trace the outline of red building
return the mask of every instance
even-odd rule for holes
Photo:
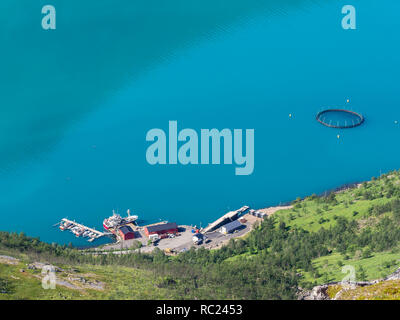
[[[166,223],[162,224],[159,224],[151,226],[145,227],[144,230],[147,237],[148,237],[153,234],[157,234],[160,235],[169,233],[173,233],[174,234],[178,232],[178,228],[176,223]]]
[[[128,226],[124,226],[120,228],[119,229],[119,233],[123,240],[125,240],[134,239],[135,237],[134,231]]]

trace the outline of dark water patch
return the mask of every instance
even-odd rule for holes
[[[253,15],[269,15],[284,14],[293,8],[311,5],[315,1],[301,0],[269,1],[265,0],[239,0],[227,2],[222,0],[192,1],[130,1],[125,0],[87,1],[51,1],[57,11],[57,31],[42,31],[40,24],[42,6],[49,3],[45,1],[8,0],[3,2],[0,23],[0,39],[6,48],[0,52],[2,72],[0,103],[0,167],[14,165],[39,153],[48,151],[62,139],[68,127],[90,111],[100,107],[105,100],[126,84],[185,47],[192,45],[219,32],[228,32],[231,25],[248,20]]]

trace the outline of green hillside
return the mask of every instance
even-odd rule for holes
[[[103,266],[83,265],[79,265],[78,269],[74,266],[65,265],[61,266],[64,271],[56,272],[57,282],[56,289],[44,289],[42,286],[42,280],[43,276],[40,270],[29,270],[24,262],[20,262],[16,265],[0,264],[0,291],[4,292],[0,295],[0,299],[100,299],[170,299],[175,298],[174,293],[164,288],[157,287],[162,282],[162,278],[156,278],[149,272],[132,268]]]
[[[284,221],[288,227],[299,227],[309,231],[317,231],[322,228],[328,228],[334,225],[338,217],[342,217],[351,220],[355,220],[368,225],[372,225],[385,214],[391,215],[394,209],[400,210],[400,182],[398,172],[392,173],[359,185],[355,187],[335,193],[332,193],[325,197],[319,197],[313,195],[303,200],[298,199],[293,202],[294,205],[292,209],[278,211],[275,215],[279,221]],[[397,210],[395,214],[400,214]],[[393,206],[394,201],[396,202]]]
[[[334,281],[341,281],[345,275],[342,271],[343,265],[351,265],[355,267],[359,280],[371,280],[381,278],[386,276],[400,267],[400,248],[398,242],[398,238],[400,215],[400,177],[398,172],[393,172],[360,184],[356,187],[331,194],[325,197],[310,196],[303,200],[296,200],[292,209],[282,210],[276,213],[276,218],[291,228],[301,228],[311,232],[316,232],[337,226],[337,220],[343,218],[356,223],[355,232],[360,241],[345,241],[338,246],[332,246],[330,254],[312,260],[313,272],[305,272],[303,281],[308,281],[318,284]],[[384,235],[386,229],[389,233]]]
[[[0,232],[0,254],[18,258],[18,262],[0,258],[0,299],[295,299],[299,287],[312,289],[313,285],[342,280],[346,273],[342,273],[342,267],[347,266],[354,268],[356,280],[360,281],[382,278],[396,270],[400,264],[400,176],[398,172],[393,172],[346,190],[321,196],[313,195],[302,200],[298,199],[293,202],[293,208],[279,211],[269,218],[254,226],[254,230],[243,238],[232,240],[219,250],[192,249],[173,258],[156,249],[152,254],[139,253],[96,255],[88,254],[74,248],[44,243],[38,239],[19,234]],[[34,262],[50,263],[60,268],[56,275],[60,283],[55,290],[44,290],[41,285],[41,268],[33,269],[27,267]],[[385,288],[385,294],[391,291]]]

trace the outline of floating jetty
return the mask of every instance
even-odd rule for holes
[[[112,235],[111,233],[107,232],[102,232],[97,230],[93,228],[91,228],[66,218],[63,218],[59,224],[59,227],[61,231],[68,230],[72,232],[76,237],[85,237],[89,238],[88,241],[91,242],[95,240],[104,236]]]
[[[251,208],[248,206],[244,206],[239,209],[234,211],[231,211],[227,213],[212,223],[211,223],[205,228],[200,232],[205,233],[213,231],[222,225],[227,221],[232,221],[238,218],[238,216],[242,214]]]

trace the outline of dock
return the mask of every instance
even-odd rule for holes
[[[218,219],[212,223],[211,223],[205,228],[201,231],[204,234],[213,231],[222,225],[228,222],[230,222],[236,220],[240,214],[242,214],[247,211],[250,207],[248,206],[244,206],[240,208],[240,209],[228,212]]]
[[[111,233],[102,232],[97,230],[93,228],[88,227],[75,221],[67,219],[68,218],[62,218],[60,224],[60,229],[63,230],[69,230],[77,236],[77,237],[84,236],[88,237],[90,239],[87,241],[91,242],[95,240],[104,236],[111,235]],[[84,234],[86,233],[87,235]]]

